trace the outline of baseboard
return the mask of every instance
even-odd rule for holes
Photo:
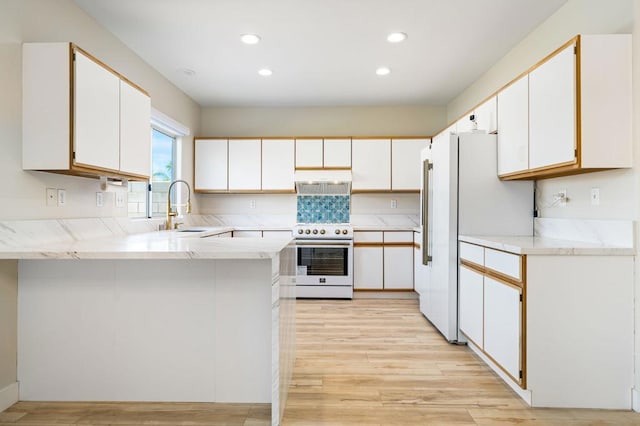
[[[497,375],[501,377],[504,382],[530,406],[532,406],[532,396],[531,391],[522,388],[516,383],[507,375],[490,359],[478,348],[471,342],[468,342],[467,344],[469,348],[485,362]]]
[[[353,299],[414,299],[418,300],[418,294],[412,291],[368,291],[358,290],[354,289],[353,294]]]
[[[632,410],[636,412],[640,412],[640,393],[636,387],[632,388]]]
[[[19,384],[20,383],[16,382],[11,384],[0,390],[0,412],[5,410],[14,404],[19,401]]]

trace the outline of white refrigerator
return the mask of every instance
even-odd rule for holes
[[[445,133],[433,139],[432,144],[422,152],[421,224],[422,240],[422,264],[420,273],[415,275],[422,281],[415,285],[419,290],[420,310],[449,342],[465,342],[458,330],[458,235],[533,235],[533,181],[500,181],[497,177],[497,136],[492,134],[472,133],[451,134]]]

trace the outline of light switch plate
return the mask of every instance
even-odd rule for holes
[[[58,189],[57,192],[57,202],[58,206],[65,206],[66,204],[66,190],[64,189]]]
[[[116,192],[115,195],[115,206],[118,207],[124,207],[125,201],[125,193],[123,192]]]

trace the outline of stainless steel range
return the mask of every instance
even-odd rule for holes
[[[296,240],[297,254],[296,295],[300,298],[342,298],[351,299],[353,295],[353,229],[350,224],[297,224],[293,231]]]

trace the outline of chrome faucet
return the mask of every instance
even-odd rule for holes
[[[176,183],[183,183],[187,186],[188,192],[188,197],[186,207],[186,213],[191,213],[191,204],[190,200],[191,190],[189,184],[184,180],[176,180],[170,183],[167,195],[167,214],[165,226],[165,229],[170,230],[177,227],[178,224],[172,225],[173,217],[178,216],[178,212],[172,210],[171,197],[171,191],[173,187]]]

